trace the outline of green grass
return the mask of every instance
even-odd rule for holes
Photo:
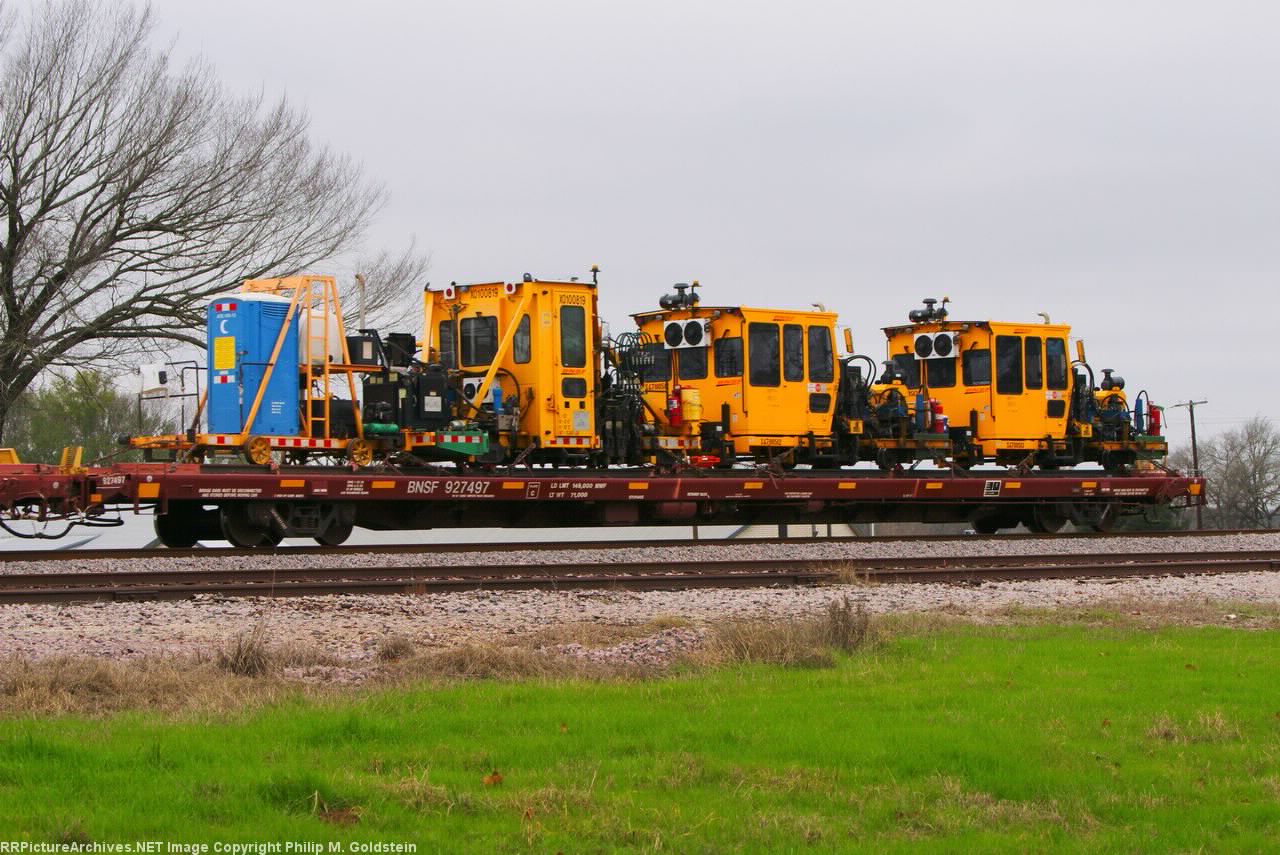
[[[997,628],[961,627],[891,639],[869,651],[838,657],[836,668],[732,667],[644,682],[463,682],[320,701],[302,698],[232,719],[129,713],[102,718],[0,719],[0,840],[413,840],[420,851],[876,851],[1069,850],[1082,851],[1268,851],[1280,840],[1280,635],[1216,628],[1147,631],[1081,627],[1025,626]],[[496,768],[503,781],[484,783]]]

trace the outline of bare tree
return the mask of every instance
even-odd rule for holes
[[[1280,431],[1268,419],[1256,416],[1241,425],[1200,444],[1200,464],[1206,480],[1206,506],[1203,513],[1207,525],[1220,528],[1274,528],[1280,520]],[[1181,450],[1170,460],[1175,466],[1190,470],[1190,455]]]
[[[309,141],[307,115],[286,103],[227,95],[203,62],[175,69],[168,51],[151,46],[151,10],[84,0],[52,0],[22,18],[6,12],[0,25],[0,198],[8,224],[0,242],[0,432],[13,401],[46,369],[55,366],[110,367],[175,340],[203,346],[203,309],[209,296],[234,289],[245,278],[291,274],[357,250],[369,222],[386,198],[381,187],[368,183],[357,164]],[[371,279],[375,307],[414,289],[426,263],[410,249],[398,256],[381,255],[382,277]]]

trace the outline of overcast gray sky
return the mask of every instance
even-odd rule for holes
[[[210,61],[231,90],[284,94],[310,111],[316,138],[354,156],[394,194],[373,233],[373,243],[396,248],[413,236],[431,254],[433,283],[579,274],[602,265],[601,311],[616,329],[679,280],[701,279],[705,302],[803,307],[822,301],[853,328],[859,351],[883,354],[881,326],[902,321],[923,296],[952,297],[953,318],[1031,320],[1043,310],[1085,339],[1094,368],[1113,367],[1160,403],[1209,398],[1199,424],[1210,434],[1256,413],[1280,419],[1273,290],[1280,270],[1280,38],[1280,4],[1265,2],[645,2],[349,2],[156,0],[161,36]],[[1186,441],[1185,410],[1172,417],[1174,441]]]

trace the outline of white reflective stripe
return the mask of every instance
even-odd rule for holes
[[[318,448],[329,449],[341,447],[342,440],[274,436],[268,438],[273,447],[288,448]]]
[[[588,437],[553,437],[547,441],[547,447],[568,446],[579,446],[586,447],[592,444],[594,438]]]

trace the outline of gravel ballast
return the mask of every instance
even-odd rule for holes
[[[941,541],[893,540],[842,543],[817,540],[769,544],[725,543],[685,547],[652,547],[640,544],[633,548],[593,549],[589,547],[560,550],[500,550],[477,552],[437,552],[375,553],[343,550],[321,555],[307,555],[283,549],[252,556],[219,557],[215,556],[167,557],[162,549],[144,561],[102,558],[68,559],[47,562],[5,560],[0,552],[0,573],[149,571],[162,572],[217,570],[400,566],[513,565],[555,563],[593,563],[608,564],[649,561],[660,555],[674,562],[776,558],[802,562],[806,560],[914,557],[1136,553],[1162,551],[1194,552],[1280,550],[1280,531],[1254,534],[1225,534],[1173,539],[1114,536],[1052,539],[981,538]]]
[[[934,612],[990,620],[1017,608],[1080,608],[1118,602],[1158,609],[1161,603],[1248,603],[1280,605],[1280,573],[1250,572],[1217,576],[1147,577],[1143,579],[1011,581],[977,585],[893,584],[668,591],[472,591],[424,596],[393,595],[268,599],[223,599],[210,596],[176,602],[9,605],[0,608],[0,657],[48,658],[75,655],[118,658],[209,654],[261,622],[272,641],[307,646],[355,665],[374,661],[379,644],[390,636],[405,636],[420,649],[441,649],[468,643],[508,644],[573,625],[638,626],[654,621],[652,640],[631,640],[603,651],[573,644],[560,645],[562,653],[597,658],[607,655],[650,665],[695,643],[707,623],[736,618],[791,618],[817,615],[838,596],[851,595],[873,614]],[[727,545],[723,548],[663,551],[664,557],[737,558],[785,554],[796,561],[842,554],[857,557],[904,555],[958,555],[1145,552],[1159,547],[1149,539],[1108,538],[1080,540],[1001,540],[848,544]],[[1177,541],[1177,550],[1280,549],[1280,535],[1213,535]],[[459,563],[457,554],[414,554],[400,562],[392,555],[341,554],[340,563]],[[590,555],[608,563],[654,558],[653,549],[573,550],[565,561],[582,561]],[[144,564],[129,562],[128,570],[170,570],[176,563],[193,570],[244,559],[157,558]],[[467,554],[465,563],[547,561],[549,552]],[[258,560],[292,567],[335,562],[331,557],[291,557],[279,553]],[[665,626],[674,618],[688,626],[680,631]],[[57,570],[70,570],[70,562],[59,562]]]

